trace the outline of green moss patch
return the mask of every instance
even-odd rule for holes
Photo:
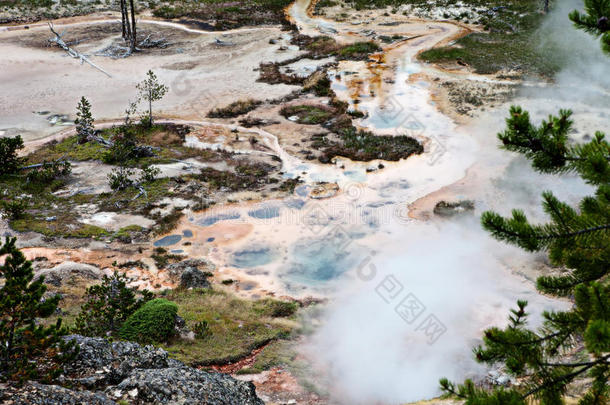
[[[247,113],[253,110],[259,106],[262,102],[257,100],[251,99],[244,100],[240,100],[232,103],[225,107],[219,108],[213,110],[208,113],[208,117],[213,118],[233,118]]]
[[[257,189],[266,184],[278,182],[278,180],[269,176],[269,173],[274,169],[270,165],[259,163],[253,164],[241,164],[235,167],[235,172],[227,171],[222,171],[211,168],[206,168],[202,169],[198,179],[207,182],[209,186],[212,190],[225,189],[232,191],[237,191]]]
[[[334,116],[335,112],[333,109],[324,106],[302,105],[298,105],[294,106],[288,106],[281,109],[280,114],[287,118],[293,116],[297,116],[298,118],[297,122],[301,124],[314,125],[321,124],[327,121]]]
[[[323,150],[323,155],[320,160],[328,161],[336,156],[342,156],[357,161],[369,161],[377,159],[392,161],[397,161],[401,159],[405,159],[413,154],[419,154],[423,153],[423,146],[415,139],[406,135],[398,136],[378,136],[366,131],[357,131],[354,127],[340,132],[340,142],[331,142],[326,139],[316,139],[316,145],[321,146]]]
[[[337,51],[337,55],[338,55],[340,59],[360,60],[364,60],[368,59],[369,55],[373,53],[379,52],[383,49],[379,45],[374,42],[358,42],[346,46]]]

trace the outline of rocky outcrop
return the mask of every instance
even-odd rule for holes
[[[65,368],[65,373],[60,379],[60,383],[71,388],[30,382],[21,387],[5,387],[0,394],[0,402],[16,404],[112,404],[125,402],[135,404],[202,404],[227,405],[232,404],[255,405],[263,405],[262,401],[257,397],[253,383],[239,381],[228,375],[203,371],[189,367],[178,361],[168,357],[168,353],[161,349],[129,342],[109,342],[102,338],[91,338],[72,334],[65,339],[74,340],[80,348],[77,358]]]
[[[472,213],[475,207],[474,202],[470,200],[464,200],[455,202],[440,201],[436,204],[433,210],[434,214],[443,217],[449,217],[466,213]]]
[[[316,199],[324,199],[333,197],[339,192],[339,187],[337,183],[319,183],[309,192],[309,198]]]
[[[20,388],[13,385],[0,385],[0,399],[3,404],[26,405],[48,405],[52,404],[73,405],[87,404],[94,405],[113,405],[117,403],[110,399],[105,395],[100,393],[70,389],[55,385],[47,385],[34,382],[29,382]]]
[[[209,288],[210,284],[207,279],[211,274],[214,269],[214,265],[202,259],[188,259],[178,263],[170,264],[167,268],[170,278],[182,288],[186,289],[193,288]]]
[[[60,286],[67,280],[73,280],[75,277],[78,278],[90,280],[97,280],[101,279],[105,272],[99,268],[95,266],[87,264],[68,261],[66,261],[52,268],[44,269],[35,272],[36,277],[44,276],[46,283],[56,286]]]
[[[163,404],[176,403],[190,404],[194,403],[209,404],[241,404],[245,405],[264,404],[261,400],[257,398],[253,384],[239,381],[225,374],[211,373],[191,368],[180,368],[150,369],[135,370],[131,375],[115,387],[117,397],[123,397],[126,392],[130,398],[134,398],[143,403],[159,403]]]
[[[195,268],[190,267],[186,269],[182,274],[180,280],[180,288],[188,289],[191,288],[210,288],[210,283],[207,279],[208,275]]]

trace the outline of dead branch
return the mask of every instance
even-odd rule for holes
[[[132,54],[132,51],[130,47],[126,47],[115,45],[111,45],[95,53],[95,56],[100,56],[109,57],[113,59],[119,59],[126,58]]]
[[[132,200],[132,201],[135,200],[141,196],[147,197],[147,193],[145,189],[139,184],[135,184],[134,187],[138,188],[139,192]]]
[[[228,41],[224,41],[218,38],[215,38],[215,42],[214,43],[219,46],[235,46],[235,43]]]
[[[42,167],[46,165],[51,165],[55,164],[64,163],[66,162],[65,157],[65,155],[53,161],[49,162],[44,162],[39,164],[35,164],[27,166],[20,167],[19,170],[27,170]]]
[[[129,57],[134,51],[138,52],[144,49],[157,48],[164,49],[171,45],[164,36],[158,39],[151,39],[152,34],[150,34],[145,38],[139,42],[135,48],[117,45],[111,45],[95,53],[96,56],[100,56],[109,57],[113,59],[120,59]]]
[[[67,52],[69,56],[80,60],[82,64],[86,62],[103,73],[109,77],[113,77],[111,75],[91,61],[88,57],[73,49],[68,46],[62,38],[65,33],[60,34],[55,31],[51,22],[48,23],[51,32],[56,36],[48,40],[56,44]]]
[[[150,39],[151,35],[150,33],[147,37],[138,44],[138,48],[158,48],[163,49],[167,48],[170,44],[165,37],[163,37],[156,39]]]
[[[98,135],[90,134],[87,138],[88,140],[92,140],[99,143],[108,148],[113,146],[114,144],[112,141],[105,139],[102,137]]]

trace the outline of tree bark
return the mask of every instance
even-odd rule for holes
[[[135,11],[134,0],[129,0],[130,4],[131,14],[131,50],[133,53],[136,49],[136,45],[137,37],[136,28]]]
[[[126,24],[125,5],[125,0],[121,0],[120,3],[121,14],[122,30],[122,37],[125,41],[127,33],[126,30]]]

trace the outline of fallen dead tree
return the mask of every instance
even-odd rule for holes
[[[103,73],[109,77],[113,77],[109,73],[94,63],[85,55],[75,50],[69,46],[62,38],[65,33],[65,30],[61,35],[55,31],[51,22],[48,23],[51,32],[55,35],[55,38],[51,38],[47,41],[57,44],[61,48],[67,52],[69,56],[80,60],[82,65],[85,62]]]
[[[57,165],[66,163],[65,156],[62,157],[53,161],[36,164],[25,166],[20,167],[19,170],[29,170],[43,167],[51,165]]]
[[[134,52],[141,51],[144,49],[157,48],[164,49],[171,45],[164,36],[157,39],[151,39],[152,35],[151,33],[133,48],[130,46],[128,47],[115,44],[110,45],[96,52],[95,55],[100,56],[109,57],[113,59],[120,59],[129,57]]]

